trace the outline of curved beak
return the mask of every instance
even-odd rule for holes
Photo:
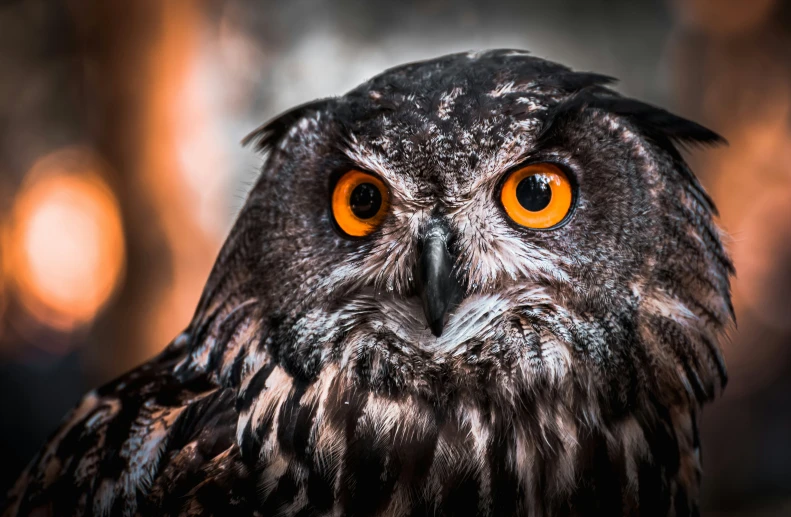
[[[417,287],[422,303],[425,317],[428,325],[435,336],[439,337],[444,329],[447,312],[459,302],[462,292],[453,269],[455,260],[449,250],[449,242],[451,238],[451,233],[446,224],[440,219],[432,219],[427,227],[421,242],[421,250],[417,266]]]

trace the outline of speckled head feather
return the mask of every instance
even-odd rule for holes
[[[727,376],[717,341],[732,320],[729,277],[734,271],[712,218],[714,205],[683,160],[676,145],[720,143],[721,137],[701,126],[610,90],[611,77],[577,72],[513,49],[451,55],[389,69],[345,95],[299,106],[260,128],[246,139],[267,154],[263,170],[219,256],[192,322],[161,356],[87,397],[19,481],[9,514],[43,508],[63,513],[223,515],[697,515],[701,465],[697,424],[700,407],[723,388]],[[498,197],[507,173],[530,163],[552,163],[567,175],[573,188],[573,207],[563,223],[546,230],[527,229],[510,220]],[[376,175],[389,188],[390,204],[382,224],[366,237],[349,239],[334,225],[330,199],[339,177],[352,168]],[[439,328],[428,328],[420,268],[425,240],[441,227],[443,256],[451,257],[449,279],[458,289]]]

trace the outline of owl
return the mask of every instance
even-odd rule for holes
[[[487,516],[698,516],[701,475],[700,409],[724,388],[726,371],[718,343],[731,324],[730,278],[734,270],[714,221],[716,208],[682,158],[679,147],[722,142],[717,134],[697,124],[612,91],[610,76],[578,72],[515,49],[449,55],[388,70],[342,96],[304,104],[265,124],[246,139],[266,156],[260,175],[216,261],[191,323],[159,356],[84,397],[34,459],[10,493],[4,515]]]

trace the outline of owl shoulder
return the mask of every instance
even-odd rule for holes
[[[110,383],[87,394],[66,417],[11,490],[3,516],[26,515],[82,515],[133,514],[143,506],[164,500],[165,494],[187,493],[216,472],[217,467],[232,456],[236,424],[235,394],[229,390],[220,388],[205,376],[185,381],[173,376],[173,367],[181,355],[165,353]]]

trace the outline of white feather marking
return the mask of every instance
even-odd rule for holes
[[[147,488],[151,484],[153,471],[156,467],[169,430],[176,419],[184,410],[187,406],[173,407],[160,407],[150,400],[144,404],[140,414],[133,424],[130,429],[130,436],[121,448],[119,456],[127,460],[127,467],[122,473],[117,483],[121,490],[121,495],[126,498],[134,498],[138,492]]]
[[[437,114],[441,119],[446,120],[453,108],[455,100],[464,92],[463,88],[456,86],[449,91],[443,92],[440,96],[437,110]]]
[[[683,325],[689,325],[697,320],[696,315],[682,302],[678,299],[671,296],[663,290],[659,288],[655,288],[649,293],[643,297],[642,306],[648,313],[664,317],[675,321]]]

